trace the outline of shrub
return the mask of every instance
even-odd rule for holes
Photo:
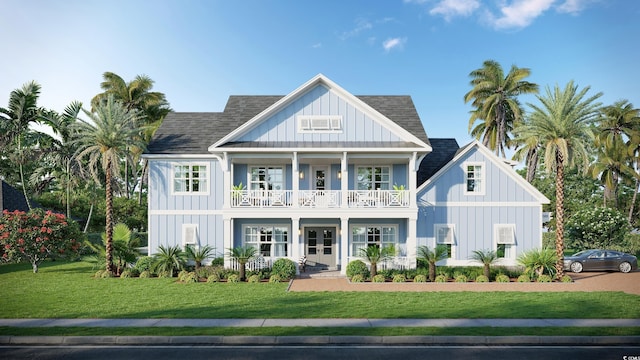
[[[417,274],[414,278],[414,282],[419,283],[425,283],[427,279],[427,276],[424,274]]]
[[[443,274],[442,274],[435,276],[435,282],[441,283],[445,283],[449,280],[448,279],[447,275]]]
[[[258,275],[252,275],[248,277],[247,282],[252,283],[260,283],[261,279],[262,278]]]
[[[480,283],[485,283],[489,282],[489,278],[487,276],[483,275],[478,275],[475,280],[475,282]]]
[[[211,266],[224,266],[224,257],[215,257],[211,262]]]
[[[498,274],[495,279],[496,282],[502,283],[506,283],[510,282],[510,278],[507,275],[503,274]]]
[[[133,277],[132,274],[133,273],[129,270],[125,270],[120,274],[120,278],[129,278]]]
[[[100,270],[99,270],[95,272],[93,277],[96,278],[102,278],[103,271],[104,273],[105,271],[106,270],[102,269]]]
[[[570,276],[565,274],[565,276],[564,274],[560,280],[562,283],[569,283],[573,282],[573,280]]]
[[[183,278],[183,282],[188,283],[198,283],[199,281],[199,279],[198,275],[194,272],[190,272],[185,276]]]
[[[361,274],[356,274],[352,276],[350,280],[354,283],[361,283],[365,281],[365,279],[363,275]]]
[[[605,249],[624,242],[625,236],[629,231],[629,225],[625,216],[615,209],[607,207],[588,207],[573,214],[567,222],[565,229],[567,247],[573,249],[600,248]]]
[[[517,278],[517,282],[522,283],[524,283],[531,282],[531,281],[530,277],[526,274],[522,274]]]
[[[406,276],[403,274],[396,274],[392,279],[393,282],[396,283],[402,283],[407,281]]]
[[[158,247],[159,252],[154,255],[154,259],[152,265],[152,270],[156,272],[160,275],[161,272],[169,275],[166,277],[173,277],[175,272],[184,269],[186,262],[186,253],[178,245],[170,247],[161,246]]]
[[[351,279],[352,278],[356,275],[360,275],[364,278],[368,278],[370,274],[369,270],[367,266],[363,261],[359,260],[354,260],[350,262],[349,262],[347,266],[346,273],[347,277]]]
[[[186,277],[187,275],[188,277],[189,272],[185,270],[181,270],[178,274],[177,279],[178,277],[178,281],[184,281]]]
[[[290,259],[286,258],[280,258],[274,262],[271,271],[272,274],[280,275],[281,279],[289,280],[295,277],[296,273],[296,268],[297,266],[295,262]]]
[[[134,268],[138,270],[141,274],[141,272],[151,270],[151,266],[153,261],[153,258],[149,256],[142,256],[137,259],[137,260],[134,266]]]
[[[227,277],[227,282],[232,283],[238,283],[240,280],[240,276],[237,274],[232,274]]]
[[[142,278],[151,278],[152,276],[151,272],[147,270],[141,272],[139,277]]]
[[[383,283],[387,280],[386,279],[385,275],[381,274],[377,274],[372,278],[372,282],[379,283]]]
[[[279,275],[275,274],[272,274],[269,279],[269,283],[278,283],[282,281],[281,277]]]
[[[518,257],[517,261],[525,267],[525,272],[531,277],[539,276],[546,272],[548,274],[553,276],[555,273],[555,266],[557,261],[557,257],[555,251],[549,248],[542,249],[533,249],[522,254]]]
[[[467,276],[463,274],[458,274],[460,275],[456,276],[454,281],[458,283],[463,283],[468,281],[468,280]]]
[[[537,279],[537,282],[543,283],[547,283],[552,281],[552,277],[546,274],[542,274],[544,275],[540,275]]]
[[[106,270],[102,272],[101,277],[101,278],[105,279],[103,278],[109,278],[113,277],[113,273],[110,271],[106,271]]]
[[[207,277],[207,283],[216,283],[220,281],[220,277],[217,274],[213,274]]]
[[[173,277],[171,272],[166,271],[161,271],[156,275],[160,278],[169,278]]]

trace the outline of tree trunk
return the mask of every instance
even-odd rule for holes
[[[372,280],[373,278],[373,277],[377,275],[377,263],[373,262],[371,262],[370,271],[370,275]]]
[[[484,276],[488,277],[486,278],[489,279],[490,279],[490,266],[489,264],[485,264],[484,267]]]
[[[557,279],[561,279],[564,274],[564,162],[563,164],[564,159],[563,154],[558,150],[556,150],[556,243],[555,245],[556,249],[557,261],[555,266]]]
[[[245,267],[246,263],[239,263],[239,276],[241,281],[244,281],[245,279]]]
[[[113,206],[112,181],[112,170],[111,168],[112,164],[110,159],[107,159],[106,170],[105,169],[106,177],[106,240],[105,249],[106,267],[106,271],[111,272],[113,271],[113,263],[112,254],[113,250],[112,246],[113,238]]]
[[[538,161],[538,147],[534,148],[529,148],[527,155],[526,160],[527,168],[526,179],[530,184],[535,178],[537,169]]]
[[[90,209],[87,220],[85,224],[85,226],[83,232],[86,233],[88,233],[87,232],[91,218],[93,210],[94,204],[92,203],[90,207]]]
[[[138,195],[138,204],[142,206],[142,195],[143,189],[147,175],[148,169],[148,161],[145,159],[143,159],[143,166],[141,175],[140,184]]]
[[[70,209],[70,161],[72,160],[67,160],[66,169],[67,173],[66,175],[67,179],[66,184],[66,206],[67,218],[69,219],[71,218]]]
[[[36,262],[32,262],[32,265],[33,273],[37,273],[38,271],[38,263]]]
[[[429,279],[431,282],[435,281],[436,266],[435,262],[429,262]]]
[[[637,197],[638,189],[640,182],[638,178],[636,178],[635,182],[634,191],[631,203],[628,217],[628,221],[630,226],[633,227],[632,223],[634,210]]]
[[[23,158],[23,154],[21,146],[21,139],[19,134],[18,137],[18,141],[19,165],[19,169],[20,179],[24,196],[27,206],[30,212],[32,209],[31,204],[27,195],[26,188],[26,184],[24,178],[23,163],[24,159]]]

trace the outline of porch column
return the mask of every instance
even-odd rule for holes
[[[223,238],[224,250],[223,248],[224,254],[224,268],[232,268],[231,259],[227,255],[227,250],[234,247],[233,241],[234,235],[233,233],[232,218],[226,218],[226,216],[223,220]]]
[[[299,182],[300,184],[299,175],[299,160],[297,154],[297,152],[293,152],[292,161],[292,197],[291,199],[292,203],[292,207],[299,207]],[[297,261],[297,259],[294,260]]]
[[[408,230],[406,243],[406,247],[407,255],[406,253],[409,268],[416,268],[417,244],[417,218],[412,217],[408,219]]]
[[[223,173],[223,208],[228,208],[232,206],[231,201],[232,177],[232,166],[230,163],[229,157],[225,151],[221,159],[221,166]]]
[[[340,172],[341,178],[341,207],[346,208],[349,206],[348,201],[348,171],[347,152],[343,152],[343,155],[341,161],[341,168]]]
[[[297,263],[300,258],[302,257],[304,248],[301,244],[303,240],[303,235],[300,230],[300,217],[291,217],[291,229],[292,237],[291,235],[292,243],[290,256],[293,261]]]
[[[340,235],[340,272],[342,275],[346,275],[346,269],[348,264],[349,246],[349,227],[348,229],[349,218],[345,217],[341,217],[341,224],[339,233]]]
[[[415,151],[411,157],[410,156],[409,163],[409,182],[408,186],[409,192],[409,198],[410,200],[409,205],[412,209],[417,207],[417,173],[418,167],[417,158],[417,154]]]

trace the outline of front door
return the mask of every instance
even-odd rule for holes
[[[320,269],[332,269],[336,267],[336,253],[335,249],[336,245],[336,227],[309,227],[305,229],[305,250],[307,258],[307,266]]]

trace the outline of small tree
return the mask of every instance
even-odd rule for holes
[[[239,276],[240,280],[245,281],[245,267],[247,263],[253,259],[258,255],[258,251],[255,247],[251,246],[245,246],[241,247],[232,248],[228,249],[228,256],[232,258],[238,262],[239,266]]]
[[[196,248],[192,246],[186,246],[186,253],[187,257],[195,262],[195,271],[198,271],[202,265],[202,263],[211,257],[215,255],[215,248],[208,245],[202,247]]]
[[[556,272],[555,264],[557,263],[557,255],[553,249],[547,248],[542,249],[532,249],[520,255],[517,260],[521,265],[525,266],[525,272],[532,277],[538,277],[546,273],[553,277]]]
[[[471,259],[480,263],[483,265],[483,275],[490,279],[490,268],[493,263],[495,263],[498,259],[497,255],[495,251],[485,250],[474,250]]]
[[[441,245],[437,245],[433,251],[427,246],[422,246],[418,247],[417,252],[417,259],[425,262],[428,264],[429,278],[431,282],[435,281],[436,273],[436,262],[446,258],[448,253],[446,246]]]
[[[120,275],[127,265],[135,263],[139,255],[138,249],[139,243],[139,239],[133,235],[131,231],[127,225],[123,223],[119,223],[114,226],[113,235],[113,261],[116,268],[116,275]],[[85,243],[96,255],[95,255],[99,264],[103,265],[106,260],[106,234],[104,231],[101,236],[103,242],[102,246],[94,244],[86,240]]]
[[[44,260],[51,257],[60,256],[77,255],[83,241],[84,236],[81,232],[77,223],[68,220],[64,215],[38,209],[34,209],[26,213],[18,210],[11,212],[5,210],[0,217],[0,252],[3,261],[12,262],[19,262],[25,259],[32,263],[33,272],[37,274],[39,264]]]
[[[154,260],[151,267],[153,271],[157,274],[164,272],[173,277],[176,272],[184,269],[186,261],[186,257],[184,252],[178,245],[166,248],[161,245],[158,253],[154,255]]]
[[[389,245],[382,247],[375,245],[371,245],[367,247],[360,249],[360,256],[366,259],[370,264],[370,275],[373,279],[377,274],[377,264],[385,261],[390,259],[396,255],[396,251],[395,246]]]

